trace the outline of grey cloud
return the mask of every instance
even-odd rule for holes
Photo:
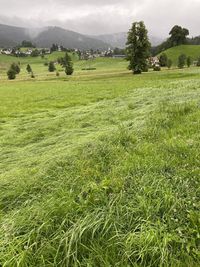
[[[98,34],[127,31],[133,21],[138,20],[144,20],[151,34],[162,36],[162,37],[167,36],[170,29],[174,24],[179,24],[190,29],[191,35],[199,35],[200,33],[199,29],[200,19],[199,15],[200,5],[200,0],[140,0],[97,0],[99,1],[91,0],[45,0],[47,1],[37,0],[32,1],[28,0],[20,0],[20,2],[15,0],[1,0],[0,19],[0,23],[15,25],[19,26],[40,27],[51,25],[59,26],[86,34]]]

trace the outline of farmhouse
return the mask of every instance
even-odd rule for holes
[[[152,66],[160,66],[160,62],[158,57],[150,57],[149,60],[149,64]]]
[[[2,49],[1,52],[1,54],[10,55],[12,54],[12,49]]]

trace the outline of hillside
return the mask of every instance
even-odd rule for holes
[[[40,47],[51,47],[52,43],[56,43],[63,46],[68,48],[87,49],[106,49],[111,46],[111,45],[104,42],[100,40],[94,39],[79,33],[63,29],[59,27],[49,27],[37,29],[31,29],[16,27],[5,25],[0,24],[0,47],[12,47],[20,44],[24,40],[30,40],[35,44]]]
[[[193,59],[191,60],[196,60],[199,56],[200,58],[200,45],[183,45],[179,46],[173,47],[164,51],[164,53],[166,53],[169,59],[170,58],[173,62],[175,64],[177,64],[178,58],[180,54],[186,54],[184,55],[189,56]],[[161,54],[160,52],[159,56]]]
[[[24,40],[30,39],[30,38],[26,32],[26,29],[24,28],[17,27],[5,25],[0,24],[0,47],[13,46],[15,46],[22,42]]]

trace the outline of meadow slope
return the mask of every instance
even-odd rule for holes
[[[185,54],[186,56],[190,56],[194,62],[195,61],[200,57],[200,45],[179,45],[181,46],[176,46],[168,49],[163,52],[166,53],[167,57],[171,59],[172,60],[174,65],[177,65],[178,59],[178,58],[181,54]]]
[[[199,200],[200,156],[200,69],[196,68],[146,73],[136,77],[128,72],[120,73],[123,69],[113,65],[108,76],[103,66],[99,71],[87,75],[77,74],[73,77],[47,80],[25,81],[18,80],[14,82],[2,80],[0,84],[0,217],[0,266],[5,267],[52,266],[57,267],[105,267],[150,267],[166,266],[193,267],[200,265],[200,256],[199,252],[200,240]]]

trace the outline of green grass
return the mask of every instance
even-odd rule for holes
[[[200,45],[182,45],[174,47],[173,47],[163,52],[166,53],[169,59],[170,58],[172,60],[174,65],[177,65],[178,59],[178,58],[181,54],[185,54],[186,56],[190,56],[192,59],[194,61],[198,59],[199,56],[200,58]]]
[[[3,73],[5,76],[7,69],[8,71],[9,67],[13,62],[20,63],[21,67],[25,69],[27,64],[29,64],[33,65],[33,70],[34,68],[36,72],[40,73],[43,68],[44,70],[44,63],[47,62],[52,61],[56,61],[59,57],[63,57],[65,53],[63,52],[53,52],[53,53],[45,55],[43,59],[41,56],[35,57],[28,56],[26,57],[17,57],[6,55],[0,54],[0,75]],[[76,62],[78,59],[77,55],[71,54],[71,56],[74,62]],[[1,75],[0,77],[1,79]]]
[[[73,77],[56,79],[55,75],[46,80],[27,81],[19,79],[13,82],[2,80],[0,84],[0,159],[0,266],[6,267],[15,266],[26,267],[31,266],[108,267],[115,266],[124,267],[171,266],[188,267],[199,266],[200,260],[199,182],[200,174],[199,169],[200,147],[199,129],[200,121],[200,86],[200,69],[196,68],[146,73],[135,77],[123,67],[124,61],[98,60],[92,63],[98,67],[96,71],[88,72],[81,71],[81,62],[76,63],[77,72]]]
[[[16,63],[20,62],[21,71],[20,75],[17,75],[16,80],[31,80],[30,76],[31,75],[27,74],[26,68],[27,64],[30,64],[35,75],[37,80],[49,80],[49,78],[55,78],[56,74],[55,72],[52,73],[48,72],[48,66],[44,66],[44,62],[55,61],[60,57],[64,56],[64,52],[53,52],[52,54],[44,56],[46,58],[36,57],[32,57],[18,58],[11,56],[4,55],[0,55],[0,80],[7,80],[7,71],[12,62],[16,62]],[[74,75],[77,76],[84,75],[84,76],[92,74],[103,74],[107,73],[107,74],[119,72],[127,72],[127,68],[128,64],[126,60],[122,59],[108,58],[97,58],[93,60],[78,60],[77,54],[71,54],[72,59],[74,63],[74,67],[75,71]],[[56,68],[60,73],[61,78],[66,77],[64,70],[61,66],[57,64]],[[83,70],[82,69],[90,67],[97,69],[95,71]]]

